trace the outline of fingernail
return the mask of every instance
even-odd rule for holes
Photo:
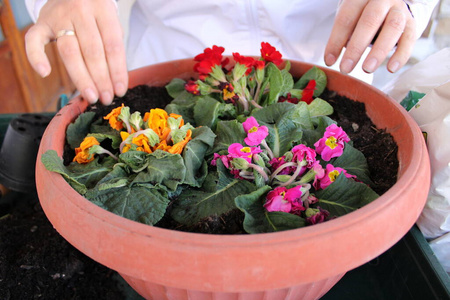
[[[127,90],[126,89],[125,85],[123,83],[119,82],[115,84],[115,91],[116,95],[120,97],[124,96]]]
[[[110,92],[105,91],[101,93],[101,100],[104,105],[110,105],[113,99],[113,98]]]
[[[341,67],[340,65],[341,72],[345,73],[346,74],[350,73],[354,66],[354,64],[353,60],[346,58],[341,63]]]
[[[332,54],[327,54],[327,56],[325,58],[325,62],[327,66],[329,66],[333,65],[336,61],[336,57]]]
[[[47,77],[50,73],[50,71],[46,66],[42,64],[38,64],[36,67],[36,70],[39,75],[43,78]]]
[[[397,72],[400,66],[399,62],[395,61],[390,64],[388,70],[389,68],[389,71],[393,73]]]
[[[367,73],[373,73],[375,70],[377,66],[378,60],[374,58],[371,58],[367,61],[366,61],[363,67],[364,71]]]
[[[88,102],[92,104],[96,102],[98,99],[97,95],[96,94],[93,89],[89,88],[85,90],[83,94],[85,98]]]

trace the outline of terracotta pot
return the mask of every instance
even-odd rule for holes
[[[383,195],[373,202],[356,211],[331,221],[313,226],[284,232],[250,235],[213,235],[181,232],[148,226],[120,217],[93,204],[73,190],[60,175],[47,171],[40,161],[40,155],[50,149],[55,149],[62,157],[66,126],[87,108],[88,103],[80,98],[75,98],[57,114],[48,127],[42,139],[37,166],[37,188],[40,201],[48,218],[61,235],[82,252],[102,264],[117,271],[143,296],[150,299],[317,299],[327,292],[346,272],[363,264],[383,253],[403,237],[416,221],[425,203],[430,181],[429,161],[423,137],[417,125],[400,106],[381,92],[362,82],[328,69],[324,69],[328,77],[330,89],[355,100],[364,102],[369,116],[379,128],[386,128],[393,136],[398,145],[399,170],[397,183]],[[187,79],[196,75],[192,71],[193,61],[189,59],[154,65],[130,72],[130,88],[139,84],[163,86],[172,78],[179,77]],[[292,62],[292,74],[297,77],[313,66],[298,62]]]

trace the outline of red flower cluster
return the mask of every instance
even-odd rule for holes
[[[266,42],[262,42],[261,45],[261,56],[265,61],[274,63],[274,64],[278,66],[283,62],[281,52],[277,51],[275,47],[271,46],[270,44]]]
[[[219,47],[214,45],[212,48],[206,48],[203,53],[199,54],[193,59],[198,62],[194,66],[194,70],[200,74],[200,79],[204,79],[208,74],[212,72],[212,68],[218,65],[222,67],[226,66],[230,60],[227,58],[222,61],[222,54],[224,51],[224,47]]]

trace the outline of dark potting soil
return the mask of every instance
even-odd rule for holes
[[[329,102],[334,107],[334,113],[331,117],[346,131],[356,148],[363,152],[368,162],[370,174],[374,183],[372,189],[380,195],[387,191],[396,181],[396,176],[398,167],[397,152],[397,146],[392,136],[383,129],[377,128],[366,114],[364,103],[358,102],[339,95],[335,92],[326,90],[321,97]],[[152,87],[141,85],[129,90],[123,98],[115,98],[112,106],[108,107],[97,105],[92,106],[88,109],[96,112],[98,117],[106,116],[111,111],[112,107],[117,107],[122,105],[129,106],[131,111],[148,111],[152,108],[164,107],[171,99],[164,88]],[[193,227],[186,227],[176,222],[169,217],[171,206],[169,206],[165,216],[156,226],[183,231],[219,234],[230,234],[243,233],[242,224],[244,215],[241,211],[236,210],[223,215],[209,217],[198,223]]]

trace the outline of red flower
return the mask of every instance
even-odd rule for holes
[[[228,59],[222,61],[222,54],[224,51],[224,47],[219,47],[214,45],[212,48],[206,48],[203,53],[197,55],[194,60],[199,62],[194,65],[194,71],[198,72],[201,75],[208,75],[216,65],[223,66],[228,63]]]
[[[261,56],[265,61],[274,63],[275,65],[279,66],[282,62],[282,56],[280,52],[276,50],[276,48],[272,46],[268,43],[266,42],[262,42],[261,45]]]
[[[257,70],[261,70],[264,69],[265,65],[265,62],[261,60],[255,60],[254,62],[254,66]]]
[[[292,97],[291,93],[289,93],[285,96],[287,97],[281,96],[280,95],[278,102],[284,102],[286,101],[290,103],[297,104],[299,101],[299,99],[294,97]]]
[[[313,96],[316,85],[316,81],[314,80],[310,80],[307,85],[303,90],[302,95],[302,99],[300,99],[308,104],[310,104],[313,100]]]
[[[199,86],[195,81],[191,80],[189,80],[185,85],[185,90],[190,93],[194,95],[198,95],[200,93]]]
[[[255,62],[255,58],[243,56],[238,53],[233,53],[233,57],[236,63],[238,63],[246,66],[247,68],[245,75],[247,75],[246,76],[250,74],[252,70],[252,68]]]

